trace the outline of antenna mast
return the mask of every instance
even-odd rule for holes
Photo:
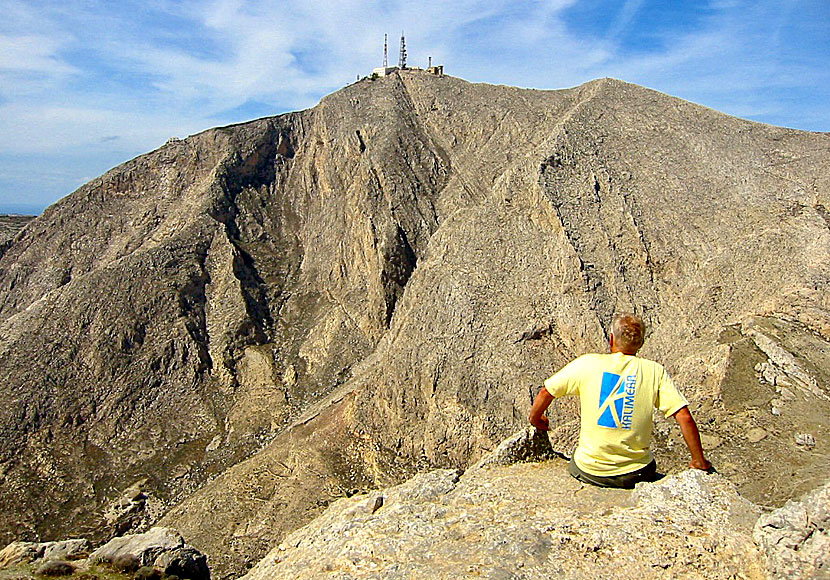
[[[387,38],[387,34],[384,34],[384,42],[383,61],[383,65],[384,69],[388,68],[388,59]]]
[[[407,57],[405,42],[405,38],[403,32],[402,33],[400,47],[399,61],[399,65],[398,65],[400,69],[406,69],[406,55]]]

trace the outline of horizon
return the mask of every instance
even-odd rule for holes
[[[307,108],[382,65],[383,33],[389,34],[390,62],[396,63],[401,28],[406,36],[409,66],[425,68],[429,57],[449,75],[470,81],[546,90],[569,88],[603,77],[617,78],[744,119],[806,131],[830,132],[830,73],[825,64],[830,55],[830,6],[820,0],[798,0],[784,4],[772,1],[712,0],[703,3],[661,2],[656,0],[513,2],[466,0],[447,6],[431,0],[417,7],[401,2],[352,1],[348,3],[211,0],[106,3],[69,1],[59,5],[33,0],[0,0],[7,16],[0,28],[0,213],[39,214],[43,209],[115,166],[157,148],[173,136],[182,138],[208,129]]]

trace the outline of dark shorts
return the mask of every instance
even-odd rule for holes
[[[654,460],[644,467],[632,472],[615,476],[602,477],[586,473],[577,466],[572,458],[569,463],[569,473],[576,479],[589,484],[601,487],[616,488],[633,489],[636,483],[645,481],[652,482],[660,479],[664,476],[656,472],[656,463]]]

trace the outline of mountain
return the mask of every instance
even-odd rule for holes
[[[11,241],[17,234],[32,218],[32,216],[14,215],[0,215],[0,257],[5,249],[9,245]]]
[[[608,324],[615,310],[635,310],[651,325],[642,355],[663,362],[691,403],[713,462],[747,499],[764,506],[778,506],[826,483],[830,397],[830,136],[756,124],[617,80],[601,79],[570,90],[540,91],[469,83],[420,71],[401,71],[384,78],[362,80],[323,99],[313,109],[206,131],[127,162],[70,194],[27,225],[0,257],[0,539],[57,538],[81,533],[100,539],[156,522],[175,528],[208,555],[218,577],[241,572],[337,498],[393,484],[431,468],[465,469],[524,424],[533,397],[544,379],[577,354],[604,349]],[[688,462],[682,440],[671,424],[656,425],[656,452],[663,471],[676,471]],[[578,425],[573,400],[552,406],[552,446],[569,455]]]

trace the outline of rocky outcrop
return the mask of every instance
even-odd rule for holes
[[[337,501],[310,524],[289,535],[245,576],[245,580],[321,578],[554,578],[768,578],[764,556],[752,541],[752,529],[760,509],[738,495],[734,486],[722,477],[690,469],[653,484],[639,484],[634,491],[602,489],[584,485],[569,476],[564,459],[510,464],[511,456],[502,448],[498,454],[460,476],[454,469],[421,473],[402,485]],[[520,433],[508,446],[529,439]]]
[[[795,501],[787,502],[783,507],[761,516],[755,526],[754,539],[766,554],[770,563],[771,577],[777,579],[789,578],[796,579],[830,579],[830,483]]]
[[[41,560],[47,561],[56,560],[77,560],[86,558],[91,548],[89,540],[81,538],[49,542],[14,542],[8,545],[0,551],[0,569],[23,563],[29,563]]]
[[[134,159],[84,186],[29,223],[0,256],[0,530],[6,540],[68,537],[79,529],[99,540],[152,525],[160,516],[211,557],[219,576],[237,575],[340,497],[395,484],[430,468],[467,469],[525,423],[532,398],[544,378],[577,354],[604,348],[606,327],[614,310],[635,310],[652,325],[643,354],[665,364],[689,399],[717,469],[750,499],[774,508],[826,481],[827,351],[830,338],[830,231],[826,219],[830,187],[830,137],[751,123],[609,78],[564,91],[528,91],[406,71],[345,87],[310,110],[207,131]],[[687,462],[681,438],[670,423],[656,424],[656,452],[662,469],[677,473]],[[577,426],[575,404],[565,400],[553,406],[552,450],[569,455]],[[783,484],[779,460],[785,461],[798,485]]]
[[[154,527],[143,533],[117,537],[90,553],[90,542],[86,539],[76,539],[45,543],[13,542],[0,551],[0,570],[11,569],[11,573],[17,573],[20,578],[28,578],[33,570],[36,576],[65,576],[77,571],[88,572],[87,577],[98,578],[95,572],[103,563],[108,569],[107,576],[113,576],[112,571],[130,574],[140,569],[159,578],[163,575],[193,580],[211,580],[206,556],[185,542],[182,536],[173,529]],[[34,564],[27,568],[20,565]]]
[[[137,567],[151,567],[159,569],[165,574],[193,580],[210,580],[210,574],[206,557],[193,547],[186,544],[182,536],[175,531],[167,528],[154,527],[144,533],[118,537],[97,549],[89,555],[89,562],[115,564],[128,560],[134,560]]]
[[[10,245],[13,239],[26,224],[33,219],[33,216],[7,215],[0,215],[0,258]]]

